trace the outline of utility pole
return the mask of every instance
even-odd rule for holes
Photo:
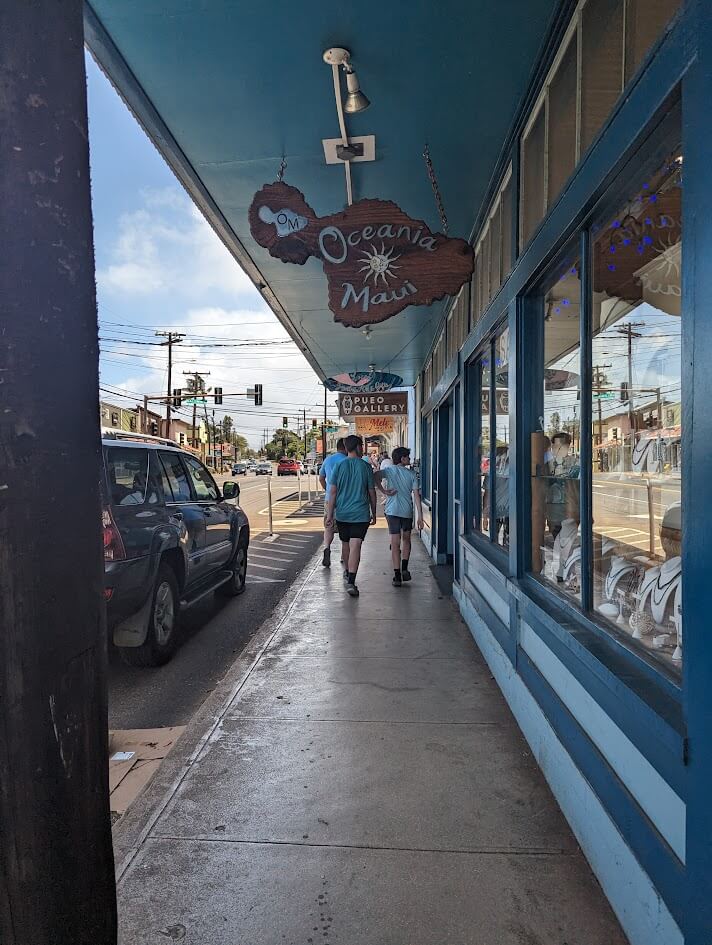
[[[616,329],[617,333],[627,337],[628,379],[628,410],[630,431],[631,437],[635,432],[635,422],[633,400],[632,349],[632,344],[633,338],[639,338],[643,335],[635,330],[637,328],[645,327],[645,323],[639,322],[634,322],[620,326]]]
[[[607,381],[604,370],[611,367],[611,364],[601,364],[593,367],[592,389],[597,392],[598,416],[598,423],[597,444],[599,445],[603,442],[602,429],[602,416],[601,391],[603,383]],[[599,464],[601,459],[599,454]]]
[[[191,394],[194,399],[198,398],[205,390],[204,378],[210,375],[210,372],[196,372],[185,371],[182,373],[192,379],[192,387]],[[193,448],[197,448],[196,437],[197,404],[193,403],[192,428],[192,436],[191,443]]]
[[[307,434],[306,413],[306,409],[303,409],[302,414],[303,412],[304,436],[304,458],[306,462],[307,448]]]
[[[324,413],[322,427],[322,463],[326,458],[327,451],[326,448],[326,438],[327,416],[327,388],[325,383],[324,386]]]
[[[173,344],[180,343],[185,337],[184,333],[159,331],[154,333],[156,337],[165,337],[167,340],[161,343],[161,346],[167,346],[168,350],[167,394],[166,409],[166,437],[170,438],[171,409],[172,401],[172,348]]]
[[[78,0],[35,0],[31,3],[3,3],[0,54],[2,62],[2,146],[0,150],[0,292],[2,307],[0,446],[2,473],[0,480],[0,794],[0,941],[5,945],[113,945],[116,941],[116,900],[109,807],[106,631],[99,485],[102,467],[98,415],[98,356],[83,37],[83,4]],[[68,529],[60,508],[80,504],[82,512]]]

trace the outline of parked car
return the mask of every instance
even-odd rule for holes
[[[300,472],[298,460],[290,458],[284,457],[278,461],[277,474],[279,476],[292,475],[297,476]]]
[[[106,437],[102,439],[105,475],[103,486],[103,535],[105,574],[104,590],[109,629],[124,661],[135,666],[159,666],[168,661],[177,647],[180,613],[214,591],[229,597],[241,594],[245,588],[250,531],[248,519],[239,506],[240,485],[228,480],[221,493],[210,472],[195,456],[163,441]]]
[[[256,475],[272,475],[272,466],[271,462],[260,462],[257,466],[255,470]]]
[[[233,477],[239,475],[247,475],[248,467],[246,463],[241,462],[237,462],[232,465],[231,473]]]

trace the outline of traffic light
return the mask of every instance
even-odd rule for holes
[[[312,418],[312,427],[313,429],[317,427],[317,420],[316,418]]]
[[[158,426],[158,422],[154,420],[154,421],[151,422],[151,435],[156,436],[158,436],[159,432]]]
[[[180,408],[182,401],[182,389],[178,388],[174,388],[173,391],[172,402],[172,406],[176,408]]]
[[[262,405],[263,401],[263,389],[262,384],[255,384],[254,391],[254,405],[258,406]]]
[[[283,416],[283,420],[282,427],[286,429],[288,426],[288,418],[287,416]]]
[[[216,405],[221,405],[223,402],[223,391],[222,387],[217,387],[217,385],[214,389],[214,401]]]

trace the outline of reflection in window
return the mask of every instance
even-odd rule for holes
[[[580,283],[578,262],[569,261],[544,298],[542,409],[538,430],[532,434],[531,450],[532,466],[531,500],[532,504],[532,571],[579,601],[581,595],[580,503],[580,399],[579,376],[580,339]]]
[[[592,402],[593,474],[593,601],[596,611],[660,656],[678,666],[682,658],[681,563],[681,258],[682,233],[681,204],[682,156],[677,150],[656,173],[649,176],[613,218],[593,230],[593,379]]]
[[[479,360],[480,396],[480,427],[478,441],[478,449],[481,504],[480,502],[479,529],[489,537],[490,531],[490,448],[491,444],[490,435],[490,374],[489,351]]]
[[[495,482],[495,527],[494,540],[500,545],[505,547],[509,545],[509,527],[510,523],[509,502],[509,418],[508,414],[509,396],[509,330],[505,329],[495,340],[494,346],[495,382],[495,409],[496,431],[495,462],[494,478]]]

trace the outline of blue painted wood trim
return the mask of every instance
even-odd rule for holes
[[[486,623],[488,628],[509,660],[514,664],[517,657],[517,642],[515,637],[510,634],[509,629],[494,612],[487,602],[485,598],[466,575],[463,575],[461,583],[462,590],[466,598],[482,619]]]
[[[689,890],[686,880],[686,872],[677,858],[601,754],[542,676],[524,651],[520,650],[517,657],[519,674],[554,729],[563,746],[596,793],[611,818],[616,824],[645,871],[650,877],[677,923],[683,928],[689,903]]]
[[[581,545],[581,571],[582,575],[581,602],[584,610],[590,611],[593,603],[592,572],[593,547],[592,538],[593,521],[592,504],[592,409],[591,398],[588,394],[592,383],[592,310],[590,236],[588,229],[581,232],[579,247],[580,253],[580,379],[580,489]]]
[[[697,60],[683,82],[683,146],[684,156],[682,284],[683,288],[682,353],[682,444],[685,460],[682,471],[683,509],[683,611],[685,622],[683,693],[689,740],[689,771],[687,855],[690,895],[686,945],[709,945],[712,938],[712,642],[709,619],[712,612],[712,582],[710,578],[712,522],[712,504],[709,500],[712,451],[712,324],[709,313],[712,290],[712,192],[710,171],[712,152],[712,128],[710,124],[710,104],[712,100],[712,17],[709,0],[701,0],[687,4],[697,43]]]
[[[683,734],[670,724],[670,720],[657,713],[647,701],[645,690],[641,691],[629,678],[619,675],[601,663],[595,650],[590,650],[580,632],[572,633],[542,620],[540,612],[528,601],[519,600],[519,615],[534,631],[552,652],[594,699],[681,798],[686,799],[689,778],[685,762],[685,740]]]
[[[519,524],[524,510],[520,500],[521,492],[516,474],[520,461],[520,439],[516,432],[521,429],[520,408],[521,400],[517,392],[522,389],[521,380],[524,366],[518,332],[518,304],[515,300],[509,305],[507,318],[509,333],[509,477],[508,488],[509,526],[509,574],[516,574],[519,538]]]
[[[510,582],[510,590],[520,601],[522,613],[531,612],[534,619],[555,632],[566,644],[575,648],[582,647],[595,658],[590,667],[596,667],[604,679],[618,679],[631,689],[682,739],[686,734],[680,691],[672,680],[661,673],[660,664],[650,664],[638,650],[631,650],[624,639],[619,641],[609,627],[598,626],[571,603],[542,582],[528,575],[520,580]],[[585,687],[586,679],[580,680]]]

